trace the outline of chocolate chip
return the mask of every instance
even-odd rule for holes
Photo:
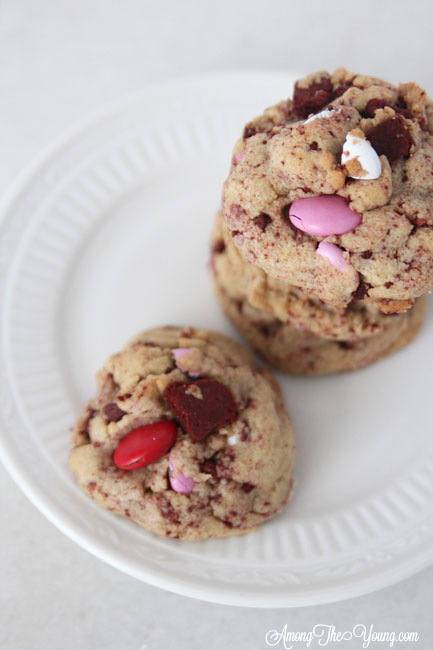
[[[102,411],[106,419],[111,422],[116,422],[120,420],[126,413],[126,412],[119,408],[116,403],[113,402],[108,404],[103,407]]]
[[[361,282],[358,286],[354,293],[352,294],[352,298],[353,302],[361,301],[362,300],[367,296],[369,288],[371,287],[365,283]]]
[[[385,155],[391,163],[400,157],[409,155],[412,142],[410,137],[404,119],[400,114],[387,119],[373,127],[366,133],[366,137],[379,155]]]
[[[253,219],[253,220],[256,225],[264,232],[269,224],[272,220],[267,214],[263,213],[262,213]]]
[[[200,471],[204,473],[211,474],[213,478],[217,479],[217,471],[215,462],[211,460],[207,460],[202,463],[200,467]]]
[[[281,216],[283,220],[286,224],[290,226],[292,225],[290,219],[290,211],[291,203],[286,205],[281,209]]]
[[[323,77],[320,81],[313,83],[308,88],[301,88],[296,83],[293,98],[293,109],[296,114],[305,119],[309,114],[317,112],[326,105],[333,99],[333,91],[331,82],[329,77]]]
[[[372,257],[373,253],[371,250],[369,250],[361,253],[361,257],[364,259],[370,259]]]
[[[259,331],[265,338],[269,338],[275,336],[281,327],[282,326],[282,322],[276,320],[271,322],[255,322],[254,324]]]
[[[318,143],[315,141],[313,141],[313,142],[309,144],[309,149],[315,151],[317,151],[319,148]]]
[[[256,486],[250,483],[243,483],[241,489],[246,493],[248,493],[252,491],[255,487]]]
[[[375,99],[373,98],[366,103],[365,109],[361,113],[362,118],[373,118],[376,110],[383,108],[387,105],[386,101],[379,99]]]
[[[221,237],[214,242],[212,249],[213,254],[220,254],[224,252],[226,247],[224,240]]]
[[[337,343],[339,347],[345,350],[349,350],[353,349],[355,345],[353,342],[347,341],[338,341]]]
[[[214,379],[200,379],[192,382],[176,382],[169,385],[163,392],[163,396],[184,430],[195,440],[200,441],[223,426],[234,422],[238,416],[238,410],[231,391],[222,383]],[[201,398],[197,399],[197,394],[201,394]]]
[[[255,135],[260,132],[260,128],[256,125],[252,124],[247,124],[244,129],[243,135],[243,139],[247,139]]]

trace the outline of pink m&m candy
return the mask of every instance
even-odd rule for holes
[[[177,367],[184,372],[188,372],[191,377],[195,378],[200,376],[200,372],[187,371],[185,367],[181,363],[181,358],[185,355],[192,351],[190,348],[177,348],[172,350],[173,356],[174,356]]]
[[[342,197],[334,195],[325,195],[295,200],[290,207],[289,212],[289,216],[291,223],[300,230],[312,235],[325,237],[331,235],[342,234],[351,231],[359,225],[361,218],[358,214],[349,208],[346,202]]]
[[[343,272],[348,265],[347,261],[343,258],[342,250],[336,245],[330,242],[322,241],[318,246],[316,250],[317,253],[328,260],[328,261],[340,271]]]
[[[188,495],[192,492],[196,484],[195,480],[185,475],[181,472],[176,472],[176,465],[174,461],[170,461],[169,470],[169,476],[170,484],[173,490],[178,493]]]

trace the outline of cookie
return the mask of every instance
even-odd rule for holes
[[[73,430],[70,466],[80,486],[95,502],[117,514],[125,516],[158,535],[193,540],[242,534],[253,530],[278,513],[286,503],[292,490],[291,476],[295,457],[294,432],[278,386],[270,371],[255,365],[249,353],[241,346],[223,335],[192,328],[162,327],[143,332],[129,343],[122,351],[110,357],[97,377],[98,392],[85,408]]]
[[[332,340],[323,338],[284,323],[267,312],[254,309],[247,300],[233,297],[215,279],[215,289],[221,305],[227,317],[245,338],[256,352],[264,360],[275,368],[286,373],[304,375],[319,375],[360,369],[393,353],[408,345],[416,336],[421,326],[425,309],[425,297],[418,298],[410,310],[402,314],[394,314],[388,328],[378,334],[355,341]]]
[[[232,295],[247,299],[251,306],[271,314],[281,321],[318,336],[343,341],[359,340],[384,331],[390,320],[369,298],[354,301],[346,308],[336,308],[328,305],[310,293],[268,275],[260,268],[244,260],[220,213],[217,213],[212,242],[212,264],[218,274],[220,286],[228,286]]]
[[[324,374],[358,369],[374,362],[408,345],[418,333],[422,323],[425,307],[425,297],[417,299],[411,309],[401,314],[384,315],[378,308],[370,305],[368,310],[362,302],[351,305],[345,309],[333,309],[291,288],[280,281],[269,280],[263,272],[243,260],[233,241],[221,225],[221,220],[218,216],[214,235],[212,263],[215,291],[225,314],[261,357],[277,369],[294,374]],[[283,286],[275,288],[276,282]]]
[[[339,69],[332,74],[321,72],[296,82],[293,98],[279,103],[248,124],[234,151],[231,170],[223,188],[223,213],[232,236],[245,259],[266,272],[269,276],[306,291],[332,307],[345,307],[365,297],[386,314],[405,312],[419,296],[433,290],[433,103],[422,89],[413,82],[395,86],[379,79]]]

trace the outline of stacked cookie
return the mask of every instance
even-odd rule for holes
[[[293,98],[281,102],[248,124],[234,150],[231,170],[223,190],[222,214],[218,215],[212,247],[215,288],[225,313],[255,348],[272,365],[290,373],[315,374],[360,368],[408,344],[418,332],[423,318],[424,294],[433,288],[433,104],[415,83],[401,84],[398,88],[381,80],[340,69],[330,75],[324,71],[296,82]]]

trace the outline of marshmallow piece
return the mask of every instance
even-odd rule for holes
[[[341,249],[336,245],[330,242],[322,241],[318,246],[316,250],[317,253],[328,260],[332,265],[336,267],[339,271],[344,272],[345,268],[348,266],[348,262],[344,258]]]
[[[311,122],[317,119],[324,118],[328,118],[334,113],[338,113],[340,109],[324,109],[318,113],[313,115],[306,120],[305,119],[304,124],[310,123]]]
[[[368,140],[366,140],[364,133],[359,129],[354,129],[347,134],[343,147],[343,151],[341,157],[341,164],[345,165],[350,177],[359,180],[373,180],[380,177],[382,169],[380,158]],[[356,162],[350,165],[351,160]]]

